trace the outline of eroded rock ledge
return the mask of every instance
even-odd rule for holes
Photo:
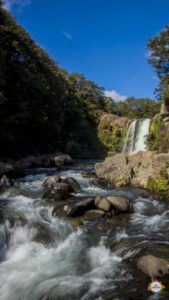
[[[104,179],[114,186],[118,187],[130,185],[140,187],[146,188],[159,191],[168,190],[169,186],[169,153],[162,153],[158,154],[152,151],[141,151],[137,153],[129,155],[125,153],[120,153],[115,155],[111,157],[106,158],[103,163],[97,163],[95,167],[97,176],[99,178]]]

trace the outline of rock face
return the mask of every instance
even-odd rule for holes
[[[153,278],[153,277],[156,278],[156,276],[163,276],[169,274],[169,262],[166,260],[162,258],[157,257],[150,255],[146,255],[148,256],[144,256],[139,259],[137,265],[138,269],[139,269],[144,273],[149,276]]]
[[[161,109],[160,113],[162,117],[168,117],[169,115],[169,105],[167,105],[164,103],[162,103],[161,108]]]
[[[150,178],[155,182],[157,182],[163,178],[162,172],[166,170],[167,163],[169,160],[169,153],[165,153],[157,154],[156,152],[148,151],[141,151],[137,153],[129,155],[124,153],[120,153],[108,158],[106,158],[104,162],[96,164],[95,169],[96,169],[96,173],[99,178],[107,180],[110,184],[118,187],[123,186],[131,185],[140,187],[147,188]]]
[[[100,119],[100,122],[98,130],[99,138],[102,143],[106,146],[111,153],[114,152],[120,152],[122,149],[127,130],[132,120],[129,119],[125,117],[120,117],[114,114],[103,114]]]

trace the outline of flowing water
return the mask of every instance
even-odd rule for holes
[[[139,120],[135,120],[131,123],[127,133],[123,149],[123,152],[126,152],[131,154],[139,151],[143,151],[147,150],[147,138],[149,131],[150,124],[151,120],[149,119],[137,119]]]
[[[83,171],[87,168],[77,165],[58,174],[63,177],[73,176],[80,184],[83,190],[74,196],[76,200],[97,195],[117,195],[126,196],[133,202],[134,213],[130,215],[121,215],[108,220],[103,219],[87,222],[79,228],[75,227],[69,218],[52,217],[52,208],[42,199],[43,189],[41,184],[48,175],[54,173],[54,170],[36,170],[33,175],[29,175],[15,182],[15,186],[23,189],[27,192],[27,196],[11,196],[9,192],[1,196],[0,205],[1,215],[5,215],[5,223],[1,221],[0,236],[0,300],[70,300],[79,299],[83,300],[98,299],[169,299],[169,294],[167,290],[155,298],[147,290],[148,282],[137,276],[135,261],[138,255],[147,253],[159,255],[166,258],[169,252],[169,216],[168,203],[162,199],[154,198],[144,190],[127,188],[123,189],[100,188],[92,186],[92,178],[83,178]],[[87,170],[92,170],[91,164]]]

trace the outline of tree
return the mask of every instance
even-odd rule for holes
[[[149,40],[148,47],[150,51],[150,55],[149,62],[154,68],[158,77],[160,80],[160,84],[156,91],[158,92],[158,98],[162,100],[163,99],[166,104],[169,104],[169,26],[166,26],[165,30],[163,30],[160,34],[153,38]]]

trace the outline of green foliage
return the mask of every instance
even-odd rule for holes
[[[167,192],[169,188],[169,179],[163,178],[164,179],[155,180],[151,177],[149,177],[147,185],[147,187],[150,191],[155,192]]]
[[[148,144],[149,150],[153,150],[151,151],[157,150],[159,149],[161,141],[160,135],[162,124],[162,116],[161,118],[160,114],[157,114],[152,120],[149,131],[148,140]]]
[[[72,152],[77,155],[78,150],[83,155],[84,152],[89,153],[93,150],[93,135],[97,133],[97,128],[101,110],[106,111],[107,101],[103,93],[103,89],[99,87],[93,82],[85,79],[83,75],[79,74],[69,74],[49,58],[48,54],[39,47],[22,27],[16,24],[15,20],[10,16],[8,12],[0,7],[0,111],[0,148],[1,156],[13,155],[17,156],[24,155],[31,153],[40,153],[60,150]],[[99,141],[96,135],[95,142],[99,145]]]
[[[167,105],[168,103],[169,105],[169,26],[165,26],[167,27],[155,37],[149,40],[148,47],[150,51],[150,55],[149,62],[154,68],[158,77],[160,80],[160,84],[157,90],[158,94],[158,98],[161,100],[163,99]]]
[[[152,100],[148,98],[143,98],[137,99],[133,97],[129,97],[126,101],[116,103],[116,108],[120,115],[128,117],[133,119],[136,118],[152,118],[155,114],[159,113],[160,109],[160,103]]]
[[[128,125],[127,121],[125,125],[121,126],[115,122],[111,121],[109,118],[107,119],[102,118],[99,125],[98,130],[98,134],[100,141],[110,150],[108,151],[113,153],[116,152],[121,152],[123,148],[125,138],[127,131]],[[112,117],[113,119],[113,114]]]

